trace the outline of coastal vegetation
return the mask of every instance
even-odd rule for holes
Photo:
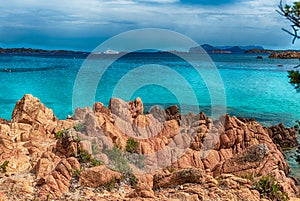
[[[138,145],[139,147],[137,140],[136,142],[133,138],[129,138],[126,143],[126,151],[130,153],[138,153]]]
[[[64,132],[64,130],[60,130],[62,131],[58,131],[55,135],[55,138],[58,139],[60,139],[62,136]]]
[[[297,91],[300,91],[300,72],[297,70],[290,70],[292,71],[288,71],[288,78],[290,78],[290,82],[294,87]]]
[[[6,173],[6,169],[9,163],[9,161],[4,161],[2,165],[0,166],[2,170],[3,173]]]
[[[300,2],[293,2],[293,4],[291,5],[287,4],[283,5],[281,0],[279,6],[278,5],[279,8],[278,13],[285,17],[288,20],[292,23],[291,28],[292,28],[292,32],[288,30],[283,28],[282,30],[293,36],[292,44],[293,43],[294,43],[296,39],[299,39],[300,37],[298,34],[298,32],[300,28]],[[300,72],[297,70],[290,70],[292,71],[288,71],[288,76],[290,79],[290,83],[294,86],[297,91],[299,91],[300,81]],[[300,65],[299,65],[294,68],[296,68],[300,67]]]
[[[292,23],[291,27],[293,31],[292,32],[288,30],[283,28],[282,30],[293,36],[292,44],[293,43],[294,43],[296,39],[299,39],[300,37],[299,35],[298,37],[298,33],[300,26],[300,2],[293,2],[293,4],[291,5],[287,4],[283,5],[281,0],[279,5],[278,8],[279,8],[278,13],[285,17],[287,19]]]
[[[273,176],[269,175],[264,175],[259,181],[255,183],[254,188],[255,189],[259,191],[262,197],[272,199],[270,200],[274,200],[287,201],[288,199],[287,193],[283,191],[282,187],[280,186],[278,182]]]
[[[136,186],[137,182],[137,180],[134,174],[133,175],[133,171],[129,164],[130,164],[129,161],[126,156],[126,153],[123,153],[122,150],[121,150],[115,146],[112,149],[107,152],[107,154],[109,158],[112,163],[112,168],[113,170],[121,173],[122,177],[121,177],[124,182],[129,184],[134,187]],[[116,181],[114,178],[112,183],[114,187]],[[112,185],[107,186],[109,187],[113,186]]]

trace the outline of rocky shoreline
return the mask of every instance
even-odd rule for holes
[[[274,52],[270,54],[269,58],[287,59],[300,59],[300,52],[298,51],[286,51],[280,52],[280,51],[278,52]]]
[[[9,200],[253,200],[299,200],[299,187],[296,179],[288,177],[290,169],[281,150],[290,147],[297,147],[297,136],[293,129],[285,128],[283,124],[267,128],[263,128],[259,123],[252,119],[239,118],[226,115],[221,116],[218,120],[213,121],[203,113],[183,115],[179,114],[177,105],[170,107],[165,110],[155,107],[145,114],[142,101],[138,98],[128,103],[120,99],[112,98],[107,109],[102,103],[95,103],[94,108],[78,108],[73,116],[65,120],[58,120],[52,111],[31,95],[25,95],[16,105],[13,112],[11,121],[0,119],[0,201]]]
[[[269,54],[268,58],[285,59],[300,59],[300,52],[296,50],[274,50],[262,49],[264,50],[258,49],[253,49],[245,51],[245,53],[254,54]]]

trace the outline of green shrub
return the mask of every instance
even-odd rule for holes
[[[79,179],[80,175],[82,171],[83,170],[75,169],[74,172],[74,174],[73,174],[76,179]]]
[[[136,188],[138,183],[138,181],[134,174],[130,174],[129,176],[128,174],[129,183],[132,187]]]
[[[300,73],[299,71],[291,70],[292,71],[288,71],[288,78],[290,78],[290,85],[291,83],[298,92],[300,89]]]
[[[79,124],[76,124],[73,126],[74,130],[80,132],[84,131],[84,126],[82,124],[78,123]]]
[[[128,152],[124,153],[120,149],[115,146],[116,147],[114,147],[106,153],[110,160],[111,166],[112,164],[112,169],[121,173],[122,175],[122,180],[126,183],[134,187],[134,189],[137,185],[137,180],[133,173],[132,174],[132,170],[128,163],[131,162],[131,159],[128,160],[128,157],[133,155],[128,155]],[[135,154],[133,154],[139,157],[144,157],[143,155]]]
[[[175,172],[176,169],[171,165],[169,166],[167,166],[166,169],[171,173]]]
[[[114,146],[112,149],[107,152],[107,155],[112,163],[113,168],[114,170],[119,172],[123,174],[126,173],[131,173],[132,171],[128,164],[128,161],[124,155],[123,156],[122,150],[121,150]]]
[[[115,187],[117,182],[117,179],[114,177],[112,180],[104,185],[105,189],[111,192]]]
[[[245,173],[240,177],[246,179],[247,179],[251,181],[253,181],[257,175],[256,176],[254,172],[251,173],[247,174],[249,173]]]
[[[60,130],[62,131],[58,131],[55,135],[55,138],[58,139],[60,139],[65,131],[66,130]]]
[[[4,163],[0,166],[2,170],[3,173],[6,173],[6,169],[9,163],[9,161],[4,161]]]
[[[91,154],[89,154],[87,150],[82,150],[84,149],[79,148],[79,152],[78,157],[80,163],[85,163],[87,164],[86,167],[93,167],[101,165],[105,164],[103,162],[94,158],[93,158]]]
[[[89,154],[87,150],[85,150],[79,149],[79,162],[86,163],[90,162],[92,160],[92,156]]]
[[[105,164],[101,161],[93,158],[91,161],[91,166],[93,167],[102,165]]]
[[[76,141],[78,144],[81,140],[82,142],[82,138],[80,137],[79,137],[78,133],[76,137]]]
[[[138,149],[139,145],[137,141],[136,142],[133,138],[129,138],[126,143],[126,151],[130,153],[138,153]]]
[[[98,146],[94,144],[93,146],[92,144],[92,150],[93,154],[99,154],[100,152]]]
[[[140,169],[144,169],[144,166],[145,156],[141,154],[135,153],[131,153],[127,152],[123,154],[123,155],[126,159],[128,163],[135,165],[135,167],[139,168]]]
[[[262,197],[272,199],[270,200],[286,201],[288,200],[288,196],[287,196],[286,192],[284,192],[282,188],[279,184],[277,180],[272,176],[268,175],[264,176],[259,180],[259,181],[254,184],[254,188],[259,191]]]

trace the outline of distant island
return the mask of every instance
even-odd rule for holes
[[[226,54],[235,53],[246,53],[246,51],[251,50],[263,50],[265,49],[261,46],[255,46],[251,45],[247,46],[214,46],[207,44],[203,44],[203,45],[195,47],[190,48],[189,53],[198,53],[202,51],[203,48],[207,53],[211,54],[222,53],[228,53]]]
[[[268,58],[291,59],[300,59],[300,50],[277,50],[265,49],[261,46],[252,45],[246,46],[214,46],[207,44],[203,44],[203,45],[192,47],[187,52],[183,52],[175,50],[164,51],[156,50],[142,50],[133,53],[140,54],[162,54],[169,53],[188,54],[192,54],[203,53],[203,49],[207,54],[270,54]],[[109,50],[102,52],[88,52],[84,51],[62,50],[47,50],[41,49],[27,48],[21,47],[23,48],[0,48],[0,54],[26,55],[31,56],[37,55],[50,56],[67,56],[84,58],[91,54],[95,56],[100,56],[124,55],[128,53],[115,50]]]
[[[27,48],[21,47],[23,48],[0,48],[0,54],[18,53],[22,53],[37,54],[41,54],[45,53],[50,54],[48,53],[55,54],[89,54],[89,52],[80,51],[64,50],[49,50],[39,49]]]
[[[207,44],[203,44],[203,45],[195,47],[190,48],[189,53],[200,53],[204,50],[209,54],[245,54],[243,53],[250,54],[270,54],[268,58],[288,59],[300,59],[300,51],[298,50],[277,50],[265,49],[261,46],[255,46],[251,45],[247,46],[214,46]]]

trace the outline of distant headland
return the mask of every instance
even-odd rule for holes
[[[134,52],[140,54],[160,54],[169,53],[190,54],[194,54],[203,53],[203,49],[207,54],[269,54],[269,58],[290,59],[300,59],[300,50],[278,50],[264,49],[264,47],[255,45],[243,46],[214,46],[207,44],[203,44],[203,45],[192,47],[186,52],[179,51],[175,50],[169,50],[165,51],[153,50],[149,51],[145,50]],[[109,49],[103,52],[90,52],[84,51],[62,50],[47,50],[41,49],[27,48],[21,47],[23,48],[0,48],[0,55],[3,54],[20,55],[37,56],[41,55],[46,56],[73,56],[77,58],[79,57],[86,58],[89,54],[98,55],[104,56],[121,55],[127,54],[127,52],[123,52],[115,50],[111,50]]]
[[[255,46],[251,45],[247,46],[214,46],[207,44],[206,44],[199,46],[190,48],[189,53],[198,53],[202,51],[203,48],[208,54],[239,54],[243,53],[250,54],[270,54],[269,58],[290,59],[299,59],[300,57],[300,51],[298,50],[277,50],[265,49],[261,46]]]

